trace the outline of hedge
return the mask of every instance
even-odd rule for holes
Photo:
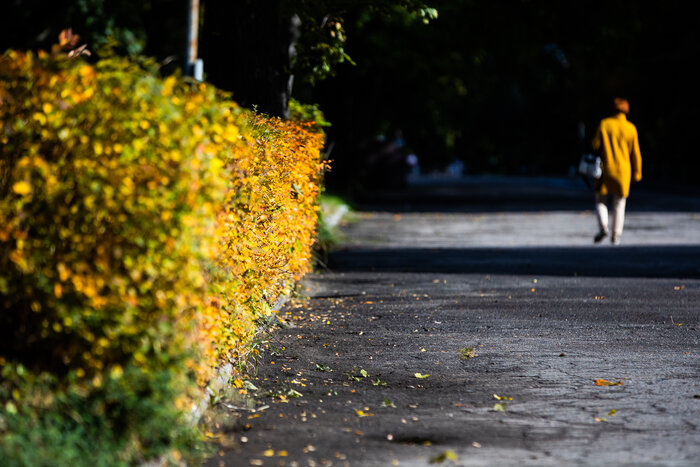
[[[187,420],[190,409],[220,363],[243,358],[251,349],[258,321],[272,312],[272,303],[309,269],[316,226],[319,193],[324,164],[319,156],[324,137],[308,125],[268,118],[240,108],[227,95],[206,84],[175,76],[159,78],[154,61],[107,56],[92,64],[57,54],[8,51],[0,59],[0,360],[0,456],[11,465],[130,465],[168,453],[174,461],[197,450],[197,434]]]

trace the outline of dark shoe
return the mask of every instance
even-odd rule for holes
[[[608,234],[608,232],[603,230],[602,230],[597,234],[595,235],[594,239],[594,243],[598,243],[604,239]]]

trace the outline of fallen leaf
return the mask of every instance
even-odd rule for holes
[[[454,451],[450,450],[447,450],[431,458],[429,461],[432,464],[438,463],[442,463],[448,460],[454,462],[458,462],[458,457]]]
[[[323,364],[317,363],[316,362],[314,371],[327,372],[332,372],[333,370],[328,366]]]
[[[396,408],[396,406],[393,401],[392,401],[387,398],[385,398],[385,400],[381,403],[381,407],[385,407]]]
[[[506,413],[507,403],[496,403],[493,408],[494,411],[501,412]]]
[[[366,412],[362,410],[355,410],[357,416],[360,417],[366,417],[373,416],[373,414],[369,412]]]
[[[458,351],[460,355],[460,358],[466,360],[477,356],[477,355],[472,347],[463,347],[465,348],[460,348]]]
[[[598,379],[594,381],[597,386],[618,386],[623,385],[623,382],[621,381],[614,382],[603,379]]]
[[[511,401],[513,400],[512,397],[504,396],[500,396],[496,394],[493,394],[494,398],[497,400],[506,400]]]
[[[594,420],[594,421],[599,422],[605,422],[607,421],[606,418],[595,417]]]
[[[608,416],[614,416],[616,413],[617,412],[616,409],[611,409],[608,414]]]
[[[264,451],[262,455],[265,457],[270,457],[274,456],[274,451],[273,449],[269,449],[265,451]]]
[[[431,375],[429,374],[422,374],[418,372],[414,374],[415,377],[419,379],[424,379],[429,377]]]

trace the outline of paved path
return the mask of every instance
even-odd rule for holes
[[[274,332],[252,382],[258,389],[247,399],[232,393],[217,408],[222,444],[207,465],[280,465],[421,466],[444,460],[444,465],[700,465],[700,198],[633,190],[622,246],[592,245],[595,223],[587,192],[575,180],[475,178],[448,185],[427,180],[408,191],[387,194],[368,205],[344,229],[347,246],[331,255],[329,270],[310,276],[305,284],[308,299],[293,300],[281,313],[290,325]],[[595,380],[609,380],[614,386],[597,386]]]

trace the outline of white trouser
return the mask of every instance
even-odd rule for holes
[[[612,228],[613,236],[618,238],[622,235],[625,216],[626,200],[628,198],[612,195]],[[608,232],[608,209],[606,205],[606,200],[607,196],[596,193],[595,198],[597,216],[600,228],[603,232]]]

